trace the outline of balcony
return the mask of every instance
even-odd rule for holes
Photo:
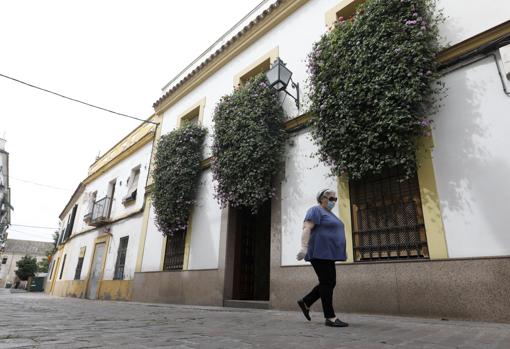
[[[104,197],[93,204],[92,212],[85,215],[84,220],[87,219],[89,225],[97,227],[106,224],[110,222],[111,197]]]

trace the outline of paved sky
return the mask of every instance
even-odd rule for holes
[[[161,95],[161,88],[182,69],[260,2],[260,0],[130,1],[132,0],[33,1],[0,1],[0,73],[81,100],[123,113],[143,118],[149,117],[153,113],[152,105]],[[139,123],[59,98],[0,77],[0,137],[7,139],[6,149],[10,154],[10,183],[14,210],[9,231],[9,238],[51,241],[53,229],[29,228],[24,226],[57,227],[59,214],[80,181],[86,177],[87,170],[98,154],[104,153]]]

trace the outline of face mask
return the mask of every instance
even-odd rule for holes
[[[335,206],[335,202],[329,201],[328,202],[327,206],[330,210]]]

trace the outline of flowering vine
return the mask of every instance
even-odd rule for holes
[[[275,190],[272,181],[272,177],[279,169],[283,160],[284,146],[286,138],[286,134],[283,128],[284,114],[277,92],[266,84],[266,77],[262,74],[253,78],[243,86],[236,88],[231,94],[223,96],[216,106],[214,113],[214,132],[213,155],[214,161],[212,165],[213,177],[216,182],[216,197],[222,206],[230,205],[234,207],[248,207],[255,213],[262,204],[274,196]]]
[[[189,215],[194,204],[200,175],[202,170],[201,165],[203,145],[207,129],[194,124],[188,124],[160,137],[158,142],[153,171],[154,187],[152,196],[156,217],[156,225],[165,235],[172,236],[176,233],[181,232],[187,228]]]
[[[314,45],[312,51],[308,56],[307,65],[309,76],[308,84],[312,115],[312,134],[317,145],[319,158],[331,166],[334,174],[346,174],[352,179],[358,179],[366,175],[379,173],[385,169],[400,166],[408,177],[416,172],[416,138],[430,131],[430,114],[436,110],[443,83],[439,82],[438,65],[435,58],[440,48],[438,42],[438,24],[442,19],[442,15],[435,15],[435,0],[368,0],[356,10],[356,16],[348,20],[341,17]]]

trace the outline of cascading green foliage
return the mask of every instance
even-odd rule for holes
[[[439,94],[443,85],[439,80],[438,65],[435,58],[440,49],[438,42],[438,23],[443,19],[441,15],[435,14],[435,0],[368,0],[358,8],[356,15],[350,19],[339,18],[335,25],[317,41],[308,57],[309,88],[312,116],[312,134],[317,145],[319,158],[330,166],[335,174],[346,174],[352,179],[358,179],[366,175],[379,173],[385,169],[398,166],[404,170],[406,177],[416,172],[416,138],[430,131],[430,120],[427,116],[434,112],[437,107]]]
[[[156,215],[156,224],[161,232],[169,236],[182,231],[187,228],[189,215],[194,204],[200,176],[203,145],[207,131],[203,127],[193,124],[188,124],[161,137],[157,145],[153,175],[154,182],[153,197],[153,203]]]
[[[277,92],[266,83],[265,76],[261,74],[255,77],[243,86],[237,88],[230,94],[222,97],[216,106],[214,114],[214,131],[215,135],[213,147],[213,177],[216,182],[216,197],[222,206],[245,207],[249,208],[255,213],[262,204],[274,196],[275,190],[271,182],[272,177],[279,169],[283,160],[284,146],[286,139],[286,134],[283,128],[284,114]]]

